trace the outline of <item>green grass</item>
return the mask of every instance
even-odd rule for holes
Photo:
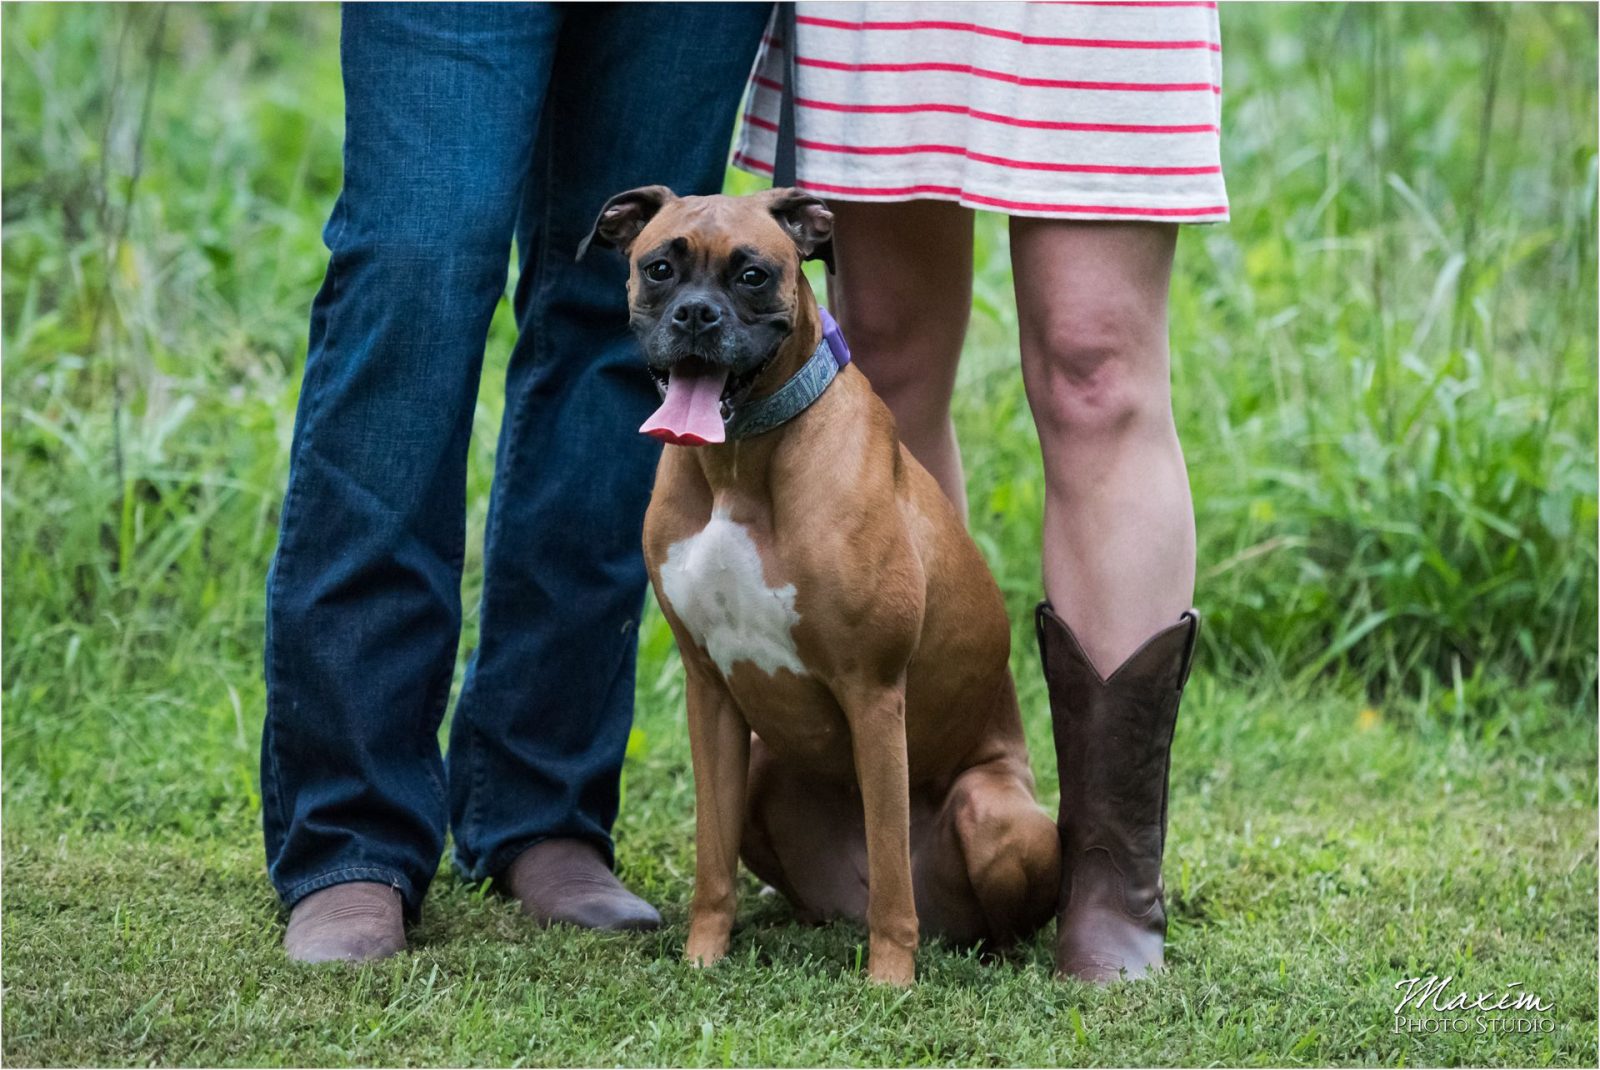
[[[642,630],[638,720],[618,835],[624,876],[665,908],[667,931],[625,939],[530,930],[506,904],[441,873],[408,956],[364,971],[290,969],[260,855],[256,755],[262,711],[261,615],[311,298],[325,262],[318,229],[338,187],[341,106],[332,8],[246,5],[146,8],[5,5],[3,13],[4,738],[3,1058],[11,1064],[342,1063],[1589,1064],[1596,1062],[1596,168],[1595,13],[1578,5],[1444,7],[1267,5],[1226,8],[1225,152],[1234,222],[1184,232],[1173,294],[1174,388],[1197,501],[1206,643],[1178,732],[1167,878],[1175,923],[1167,978],[1102,992],[1048,979],[1048,933],[1005,963],[929,947],[909,995],[865,986],[860,931],[795,927],[779,901],[746,897],[731,961],[705,974],[678,963],[692,861],[692,808],[678,659],[659,613]],[[1039,457],[1019,381],[1003,226],[982,217],[975,315],[956,410],[968,466],[974,529],[1017,624],[1014,663],[1043,796],[1055,803],[1054,761],[1027,613],[1038,592]],[[1517,981],[1556,1004],[1554,1032],[1533,1037],[1392,1034],[1395,980],[1448,973],[1473,992]],[[465,650],[475,644],[481,537],[512,324],[497,316],[473,440]]]
[[[203,834],[128,824],[110,830],[68,821],[13,837],[7,848],[5,1051],[9,1062],[60,1064],[516,1064],[1067,1065],[1408,1063],[1592,1064],[1595,1054],[1592,778],[1587,763],[1512,753],[1489,756],[1467,741],[1384,720],[1360,732],[1356,702],[1244,696],[1200,680],[1180,730],[1168,870],[1173,926],[1168,979],[1106,991],[1051,981],[1048,940],[1034,941],[1010,962],[986,963],[949,948],[924,949],[914,992],[885,992],[863,981],[864,932],[845,926],[800,928],[780,903],[746,894],[730,960],[706,973],[679,962],[692,862],[692,814],[679,716],[659,705],[645,714],[646,754],[632,765],[619,837],[625,878],[663,905],[668,927],[657,935],[613,937],[532,929],[509,904],[445,877],[433,893],[409,955],[366,970],[292,968],[282,958],[274,903],[263,878],[254,818],[243,805],[209,821]],[[1556,1006],[1557,1032],[1541,1037],[1398,1037],[1391,1033],[1394,981],[1431,972],[1455,974],[1469,988],[1519,980]]]

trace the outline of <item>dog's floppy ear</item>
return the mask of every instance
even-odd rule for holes
[[[661,185],[650,185],[620,193],[610,198],[602,208],[589,235],[578,246],[576,257],[580,261],[592,245],[617,249],[625,255],[638,235],[663,206],[677,198],[671,189]]]
[[[800,251],[802,260],[818,259],[824,262],[830,274],[834,272],[832,236],[834,216],[822,200],[801,190],[790,188],[776,188],[768,191],[769,209],[774,217],[790,236]]]

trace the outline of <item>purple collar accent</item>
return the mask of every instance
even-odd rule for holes
[[[851,355],[839,325],[826,308],[819,305],[818,307],[823,327],[823,335],[836,359],[838,365],[841,369],[851,361]]]

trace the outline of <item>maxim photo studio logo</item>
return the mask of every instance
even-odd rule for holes
[[[1493,991],[1452,990],[1455,977],[1430,975],[1403,979],[1393,986],[1400,996],[1393,1009],[1394,1017],[1393,1032],[1416,1034],[1464,1033],[1481,1035],[1499,1033],[1533,1034],[1554,1032],[1553,1002],[1542,999],[1518,981],[1508,983]]]

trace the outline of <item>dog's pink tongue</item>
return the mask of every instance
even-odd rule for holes
[[[679,363],[670,373],[666,395],[661,405],[640,428],[640,432],[669,444],[688,446],[721,443],[726,437],[720,406],[721,396],[729,371],[697,360],[687,360]]]

